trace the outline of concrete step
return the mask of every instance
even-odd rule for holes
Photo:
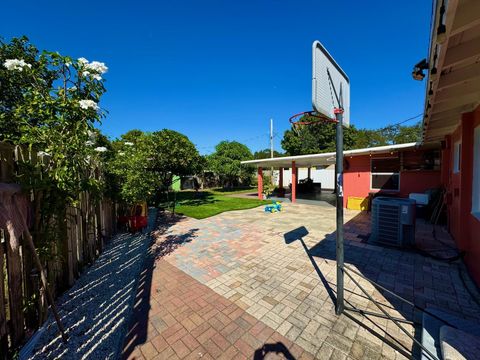
[[[422,321],[422,345],[439,359],[443,359],[441,350],[442,346],[441,338],[440,336],[442,327],[449,327],[453,329],[457,328],[474,336],[480,337],[480,323],[466,320],[454,314],[432,307],[428,307],[426,310],[435,316],[424,313]],[[434,360],[424,351],[422,351],[421,358],[423,360]],[[445,334],[449,334],[448,330]]]
[[[442,326],[440,329],[440,345],[442,357],[443,360],[477,360],[480,356],[480,336],[476,336],[468,332],[453,328],[449,326]]]

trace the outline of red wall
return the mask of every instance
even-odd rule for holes
[[[348,197],[352,196],[357,197],[368,197],[369,193],[376,190],[370,190],[371,181],[370,178],[370,163],[371,157],[368,155],[346,157],[346,164],[344,172],[344,207],[347,207]],[[412,192],[423,193],[428,189],[441,187],[441,171],[402,171],[400,174],[400,192],[391,192],[406,198]],[[403,156],[408,156],[410,152],[406,151]],[[388,154],[383,156],[388,157],[393,156]],[[375,157],[380,157],[383,155],[375,155]]]
[[[470,113],[463,114],[459,127],[445,139],[446,148],[444,152],[444,158],[449,160],[449,173],[442,178],[447,191],[447,200],[449,224],[449,229],[456,242],[458,247],[466,253],[465,262],[476,283],[480,286],[480,220],[476,218],[471,214],[473,181],[473,140],[474,129],[480,125],[480,105],[476,110]],[[454,144],[459,141],[462,143],[461,149],[460,172],[455,174],[453,172],[453,152]]]

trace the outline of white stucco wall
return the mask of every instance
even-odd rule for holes
[[[334,166],[327,167],[329,168],[321,169],[311,168],[311,176],[314,182],[322,184],[322,189],[334,189],[334,181],[335,175]],[[287,169],[289,170],[284,170],[283,177],[283,186],[286,187],[291,183],[291,168]],[[308,168],[298,168],[298,180],[307,178],[308,174]],[[276,185],[278,185],[279,179],[279,171],[275,169],[274,173],[274,177]]]

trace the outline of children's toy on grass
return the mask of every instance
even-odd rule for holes
[[[272,204],[268,205],[265,206],[265,212],[269,212],[271,213],[278,212],[282,211],[282,206],[280,202],[273,201]]]

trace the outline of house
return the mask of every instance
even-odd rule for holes
[[[423,71],[427,69],[425,104],[423,123],[423,138],[421,144],[404,144],[344,151],[344,207],[348,206],[349,198],[356,197],[364,198],[379,191],[403,196],[440,187],[445,190],[444,205],[447,210],[448,229],[455,240],[459,249],[465,253],[465,263],[476,283],[480,286],[480,0],[450,0],[446,1],[434,1],[430,42],[429,57],[415,66],[413,74],[415,79],[424,79]],[[326,153],[247,161],[243,162],[258,167],[258,197],[262,196],[262,169],[272,167],[279,169],[279,186],[290,185],[283,182],[283,168],[291,168],[291,201],[295,203],[297,196],[298,168],[311,168],[335,163],[335,153]]]
[[[480,1],[470,0],[451,0],[434,2],[429,54],[427,68],[425,106],[423,124],[423,139],[424,143],[441,142],[441,182],[446,191],[445,201],[448,215],[448,228],[459,249],[465,253],[465,262],[476,283],[480,286],[480,70]]]

